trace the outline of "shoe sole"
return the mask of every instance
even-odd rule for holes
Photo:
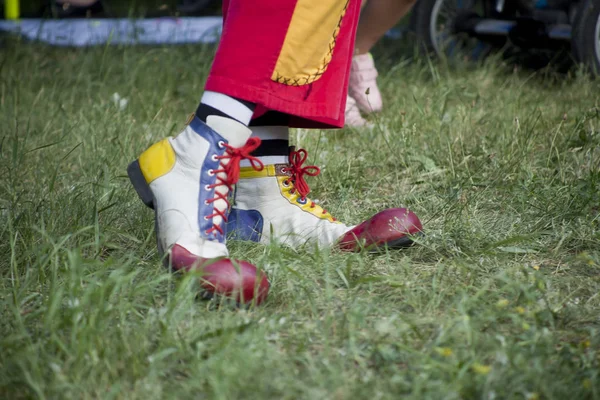
[[[136,160],[128,165],[127,171],[130,181],[137,193],[139,197],[146,206],[154,210],[154,197],[148,184],[143,174],[138,160]]]
[[[400,238],[377,246],[367,251],[371,253],[377,253],[382,251],[386,248],[390,250],[407,248],[413,246],[416,242],[409,237],[405,236]],[[417,232],[412,236],[421,237],[426,236],[423,232]]]
[[[154,206],[155,202],[155,199],[149,186],[143,174],[138,160],[133,161],[135,162],[130,163],[127,169],[127,173],[131,183],[142,202],[148,207],[154,210],[155,218],[155,230],[158,253],[163,261],[163,263],[168,269],[169,265],[169,261],[168,257],[163,257],[165,253],[163,248],[159,240],[158,218],[156,210]]]
[[[414,241],[411,239],[407,237],[403,237],[401,238],[390,242],[385,245],[386,246],[390,249],[396,249],[409,247],[413,245]]]

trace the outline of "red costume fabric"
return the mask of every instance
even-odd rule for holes
[[[360,0],[223,0],[224,21],[221,39],[205,88],[257,104],[255,118],[272,109],[291,115],[290,127],[316,128],[342,127],[344,123],[344,112],[348,86],[348,80],[360,7]]]

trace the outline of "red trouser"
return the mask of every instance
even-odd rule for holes
[[[256,117],[270,109],[292,115],[289,126],[311,128],[343,126],[349,72],[354,48],[354,41],[360,8],[360,0],[224,0],[223,5],[224,22],[221,40],[206,85],[206,90],[218,92],[257,104]]]

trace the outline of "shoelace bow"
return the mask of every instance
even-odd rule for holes
[[[292,150],[289,155],[289,159],[290,167],[285,169],[291,173],[291,178],[285,181],[284,182],[289,185],[289,180],[295,185],[290,191],[292,195],[297,189],[301,201],[305,201],[310,191],[308,184],[304,178],[304,175],[313,176],[319,175],[321,171],[319,167],[312,165],[302,167],[307,158],[307,151],[304,149],[300,149],[296,151]],[[316,203],[312,200],[309,207],[316,208]],[[324,208],[322,214],[327,214],[327,212]]]
[[[240,161],[244,159],[248,160],[255,171],[263,171],[264,165],[258,158],[251,155],[260,145],[261,139],[253,137],[249,139],[244,146],[237,148],[223,142],[222,146],[226,148],[225,155],[215,157],[220,160],[229,159],[228,163],[219,162],[220,168],[211,172],[216,175],[217,182],[207,187],[209,188],[215,188],[219,186],[226,186],[228,189],[227,193],[233,190],[233,185],[238,182],[240,171]],[[207,205],[219,200],[223,200],[228,204],[224,212],[215,207],[213,214],[206,217],[206,219],[213,218],[219,215],[225,223],[228,221],[225,211],[229,209],[230,205],[227,195],[215,190],[215,194],[213,198],[206,201]],[[213,224],[213,227],[206,231],[207,235],[216,230],[223,236],[224,232],[220,224]],[[225,173],[225,178],[220,177],[218,173]]]

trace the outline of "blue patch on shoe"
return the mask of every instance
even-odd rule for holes
[[[212,157],[221,156],[225,153],[226,147],[219,147],[219,142],[228,143],[228,141],[212,129],[201,120],[195,116],[189,125],[198,135],[207,140],[210,146],[202,166],[200,178],[200,186],[198,207],[199,211],[198,216],[198,223],[201,237],[211,240],[215,240],[222,243],[225,239],[227,232],[225,222],[221,226],[224,232],[222,235],[217,229],[208,234],[205,232],[213,227],[213,218],[204,219],[208,216],[214,213],[213,203],[205,204],[207,200],[214,198],[215,192],[215,188],[206,189],[206,186],[213,185],[217,182],[216,174],[209,175],[207,171],[220,169],[220,160]]]
[[[229,234],[229,239],[259,242],[260,240],[263,227],[263,218],[260,212],[256,210],[244,210],[232,208],[229,215],[229,221],[227,224],[227,231]]]

